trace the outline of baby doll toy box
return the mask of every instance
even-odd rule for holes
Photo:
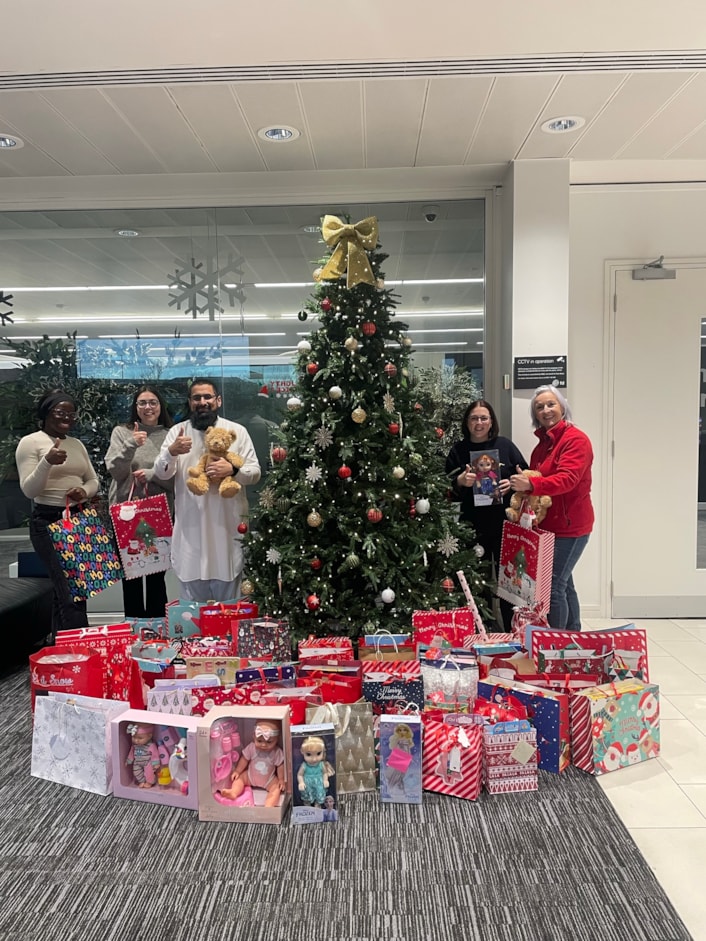
[[[112,720],[113,791],[115,796],[196,810],[198,806],[196,747],[196,730],[198,721],[195,717],[129,709]]]
[[[199,778],[199,820],[280,824],[283,820],[292,795],[290,727],[290,711],[288,706],[222,705],[211,708],[206,715],[197,719],[197,751]]]
[[[333,722],[316,724],[296,725],[292,727],[293,794],[292,824],[335,822],[338,818],[335,760],[336,742]]]

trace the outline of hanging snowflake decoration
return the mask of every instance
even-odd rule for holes
[[[383,406],[385,411],[390,412],[394,412],[395,406],[394,397],[389,393],[385,393],[383,397]]]
[[[459,551],[459,539],[448,534],[444,535],[437,543],[439,553],[448,558]]]
[[[314,462],[305,470],[305,476],[308,483],[314,485],[322,479],[322,469]]]
[[[167,275],[170,289],[168,306],[191,313],[193,320],[200,313],[207,312],[209,321],[214,321],[216,313],[224,313],[224,307],[219,303],[223,295],[227,296],[230,306],[235,307],[237,301],[242,307],[247,297],[242,287],[244,257],[231,255],[225,265],[219,268],[212,257],[208,257],[206,262],[198,262],[192,257],[189,264],[176,258],[177,266],[173,275]]]
[[[331,429],[324,425],[315,430],[314,439],[316,446],[323,450],[324,450],[333,444],[334,439]]]
[[[0,290],[0,304],[5,304],[9,309],[13,307],[13,294],[6,294]],[[0,320],[3,327],[9,324],[13,324],[14,322],[11,315],[11,311],[7,312],[0,312]]]
[[[274,548],[269,548],[266,553],[266,557],[267,561],[274,564],[278,564],[281,560],[282,557],[280,551]]]
[[[273,509],[275,504],[275,491],[269,487],[264,487],[260,493],[259,499],[260,505],[266,509]]]

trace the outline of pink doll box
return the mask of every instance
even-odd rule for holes
[[[289,706],[222,705],[211,708],[205,716],[197,718],[197,753],[199,777],[199,820],[210,821],[280,824],[284,818],[292,796],[290,713]],[[279,773],[283,776],[284,788],[276,806],[264,806],[268,793],[264,788],[250,786],[247,782],[240,796],[231,794],[235,785],[232,775],[248,745],[254,746],[257,723],[277,723],[280,731],[275,749],[263,760],[274,766],[273,774],[280,780]],[[260,757],[254,756],[247,766],[248,774],[251,766],[261,765]],[[265,774],[265,768],[253,768],[254,773]]]
[[[195,717],[131,709],[112,720],[113,791],[115,796],[196,810],[198,806],[196,747],[196,732],[198,721]],[[160,765],[154,771],[154,783],[147,787],[141,787],[136,782],[131,765],[127,764],[132,744],[132,727],[154,726],[153,740]],[[152,778],[152,773],[147,769],[146,776]]]

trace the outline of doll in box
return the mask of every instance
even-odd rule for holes
[[[411,763],[414,740],[413,731],[407,723],[400,723],[395,726],[393,733],[389,739],[389,754],[386,764],[385,774],[387,783],[389,788],[404,790],[405,775]]]
[[[325,801],[330,779],[335,773],[334,769],[326,759],[326,745],[323,737],[311,735],[303,741],[300,750],[304,759],[297,773],[297,782],[302,801],[306,804],[315,807],[323,807]]]
[[[253,741],[246,745],[232,773],[230,787],[219,789],[218,794],[230,801],[238,801],[247,787],[264,789],[267,793],[264,807],[275,807],[279,805],[281,795],[285,789],[285,776],[284,753],[280,745],[281,727],[279,722],[265,719],[258,719],[255,726]]]
[[[160,756],[157,746],[153,740],[154,734],[154,725],[147,723],[132,723],[127,726],[127,732],[131,736],[132,744],[125,763],[131,767],[134,780],[138,787],[145,788],[153,787],[157,780],[157,773],[161,766]]]

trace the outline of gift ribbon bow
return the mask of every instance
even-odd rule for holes
[[[375,278],[365,250],[372,250],[376,247],[378,238],[378,225],[376,217],[368,217],[355,224],[347,224],[334,215],[325,215],[322,224],[322,234],[325,242],[331,248],[335,247],[333,253],[321,271],[317,280],[337,280],[347,274],[347,288],[351,288],[362,282],[375,285]]]
[[[470,741],[463,727],[457,726],[442,726],[445,732],[447,729],[445,742],[441,746],[441,752],[449,752],[454,748],[468,748],[470,745]]]

